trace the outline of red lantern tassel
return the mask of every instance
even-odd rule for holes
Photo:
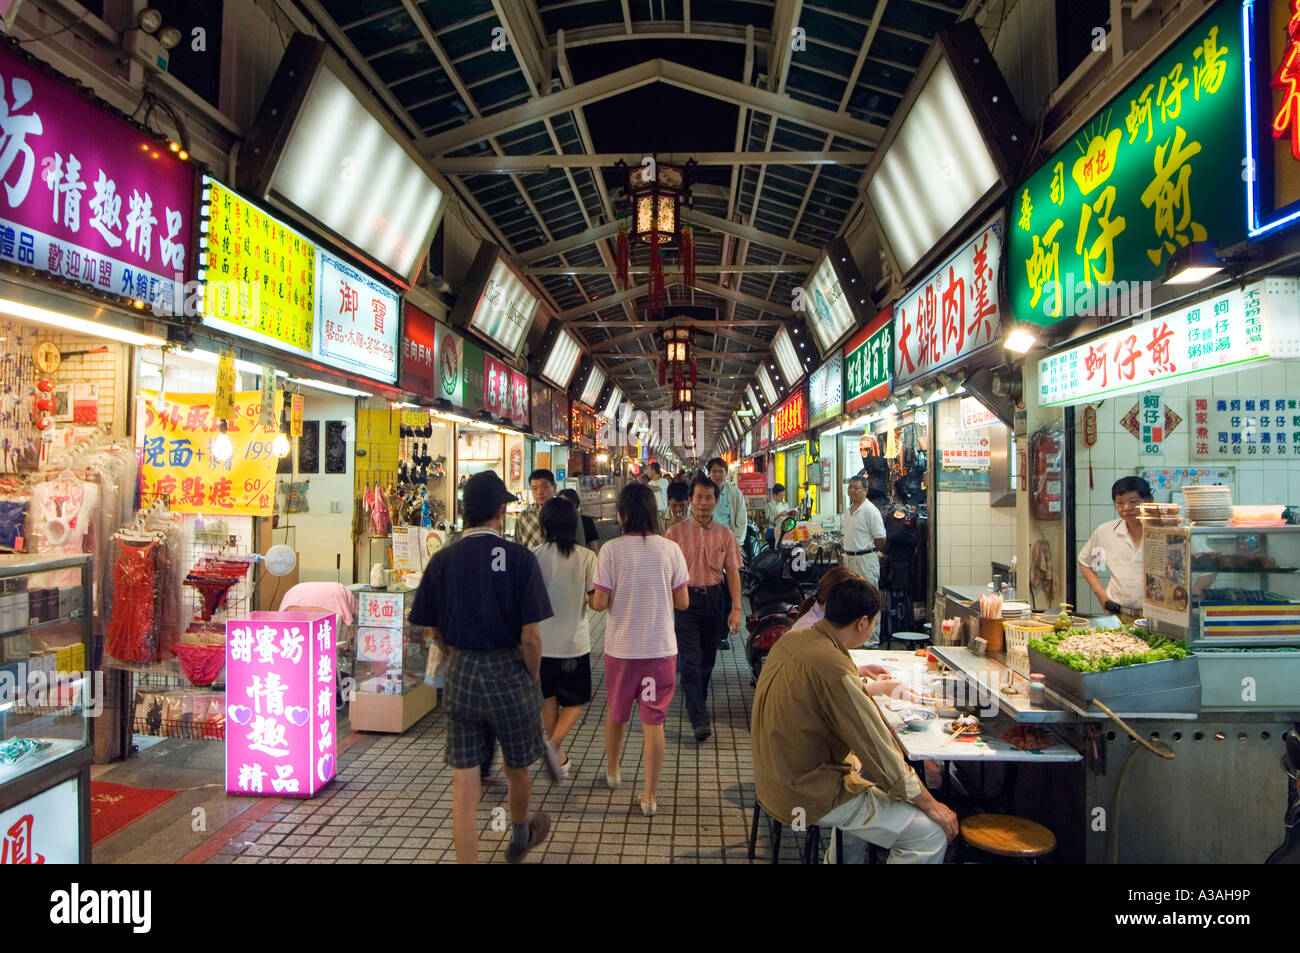
[[[694,287],[696,279],[695,266],[695,251],[691,229],[687,227],[682,229],[682,245],[681,256],[684,284],[688,287]]]
[[[629,271],[630,267],[630,254],[627,233],[621,229],[617,232],[616,247],[616,277],[621,286],[622,290],[626,291],[630,285]]]
[[[665,296],[665,292],[662,262],[657,241],[653,241],[651,247],[650,276],[650,293],[649,310],[652,315],[662,319]],[[657,238],[657,231],[653,237]]]
[[[691,360],[691,378],[692,390],[697,386],[697,370],[696,361],[693,357]]]
[[[658,384],[661,388],[666,384],[666,364],[662,360],[659,364]]]

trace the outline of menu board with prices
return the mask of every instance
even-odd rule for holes
[[[227,621],[226,670],[227,699],[226,762],[226,790],[229,795],[312,796],[335,776],[337,747],[335,615],[300,612],[252,612],[245,618]]]
[[[1250,458],[1263,459],[1300,459],[1300,400],[1280,395],[1246,397],[1192,397],[1193,417],[1193,457],[1200,459]]]
[[[1143,455],[1161,453],[1165,436],[1166,416],[1165,401],[1160,393],[1142,395],[1139,413],[1140,437]]]
[[[316,270],[314,244],[212,179],[204,177],[208,223],[203,305],[204,323],[296,354],[311,355],[314,342]]]

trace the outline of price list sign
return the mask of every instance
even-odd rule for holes
[[[1247,458],[1266,459],[1287,459],[1300,458],[1300,400],[1280,395],[1263,395],[1252,397],[1196,397],[1192,399],[1193,413],[1193,457],[1200,459]]]
[[[282,612],[252,612],[244,619],[227,621],[226,671],[227,675],[226,793],[243,795],[311,797],[335,776],[337,758],[335,615],[329,614]]]

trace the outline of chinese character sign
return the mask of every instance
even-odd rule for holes
[[[316,266],[317,289],[316,340],[316,355],[328,364],[391,384],[397,380],[398,300],[395,292],[339,259],[323,251],[318,251]]]
[[[192,269],[191,240],[196,172],[153,139],[118,119],[8,50],[0,54],[0,232],[0,259],[93,287],[101,292],[142,300],[165,311],[183,303],[183,282]]]
[[[804,431],[807,427],[806,405],[803,392],[801,389],[791,396],[774,411],[772,419],[773,434],[772,439],[778,442],[794,436]]]
[[[855,413],[866,408],[874,401],[883,399],[889,395],[893,366],[892,332],[892,310],[886,309],[865,327],[855,334],[844,346],[844,391],[846,412]]]
[[[1249,396],[1229,397],[1192,397],[1193,425],[1192,457],[1199,459],[1279,459],[1284,461],[1300,457],[1300,401],[1283,393],[1261,392]]]
[[[335,615],[289,612],[251,612],[245,619],[227,621],[226,678],[227,689],[226,792],[232,794],[311,797],[335,776],[337,756]]]
[[[1166,411],[1164,399],[1160,392],[1143,394],[1139,408],[1139,418],[1140,436],[1143,455],[1161,453],[1165,435],[1165,421]]]
[[[403,306],[404,317],[401,342],[400,377],[402,388],[432,398],[444,396],[439,391],[439,373],[437,347],[440,329],[432,316],[406,302]]]
[[[528,425],[528,380],[526,376],[510,368],[492,356],[484,355],[484,409],[489,413],[523,426]]]
[[[1274,346],[1270,329],[1284,334],[1287,320],[1294,322],[1295,297],[1300,289],[1296,279],[1270,279],[1239,290],[1235,288],[1182,310],[1093,339],[1039,360],[1039,406],[1064,405],[1152,389],[1152,385],[1190,376],[1202,377],[1270,357]]]
[[[1254,237],[1295,222],[1297,216],[1294,204],[1300,200],[1300,11],[1288,0],[1252,0],[1243,10],[1257,74],[1246,87],[1249,122],[1245,169],[1251,173],[1247,178],[1250,236]]]
[[[80,864],[79,825],[75,819],[79,817],[78,779],[73,778],[46,790],[25,801],[0,812],[0,865]]]
[[[404,618],[404,597],[402,593],[366,592],[361,594],[358,601],[358,627],[378,627],[402,629]]]
[[[1211,240],[1226,248],[1245,237],[1245,187],[1255,174],[1244,166],[1241,141],[1244,127],[1241,4],[1220,3],[1011,195],[1007,261],[1009,306],[1014,319],[1044,326],[1084,313],[1116,317],[1139,313],[1150,305],[1142,283],[1162,280],[1169,258],[1189,242]]]
[[[901,300],[894,309],[893,374],[900,383],[934,372],[998,340],[1001,312],[997,275],[1001,254],[1001,225],[996,223],[989,226]]]
[[[226,426],[233,449],[230,459],[221,463],[212,456],[211,447],[220,430],[211,395],[167,393],[165,397],[147,394],[142,398],[138,433],[142,434],[141,459],[142,500],[146,503],[165,497],[172,512],[265,516],[273,516],[277,456],[273,448],[278,426],[260,427],[261,392],[236,392],[235,396],[236,415]],[[283,392],[277,392],[277,404]]]

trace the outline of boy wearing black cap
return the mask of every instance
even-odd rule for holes
[[[410,614],[411,624],[432,627],[439,645],[451,650],[445,682],[449,730],[446,760],[454,773],[454,838],[458,863],[475,863],[479,852],[476,812],[481,793],[480,762],[493,737],[501,742],[508,777],[512,836],[506,859],[515,864],[548,835],[551,821],[544,812],[529,813],[531,787],[529,767],[544,755],[539,680],[541,641],[538,623],[553,614],[537,558],[526,548],[501,536],[506,504],[517,500],[494,471],[472,475],[462,489],[466,529],[455,543],[438,551],[429,561]]]

